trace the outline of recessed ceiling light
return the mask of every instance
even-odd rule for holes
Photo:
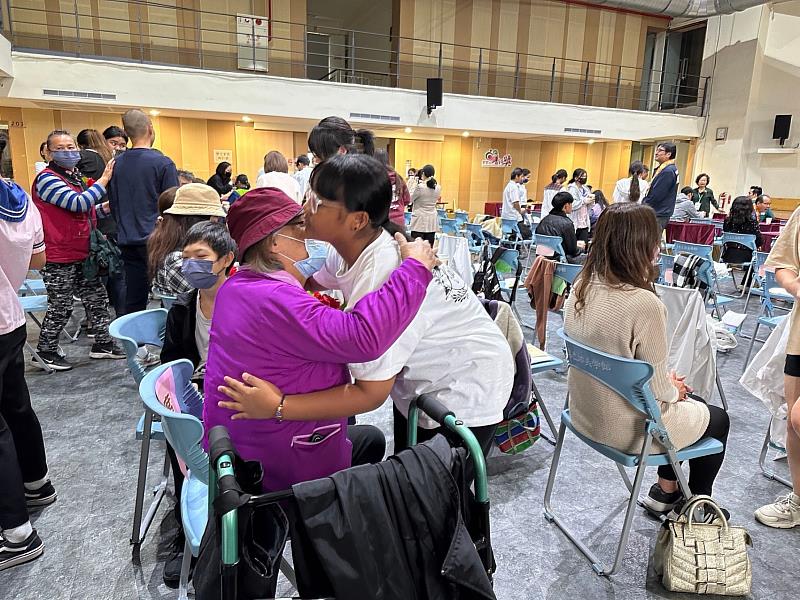
[[[154,109],[149,111],[149,114],[154,117],[159,115],[160,113],[160,111]]]
[[[404,130],[405,133],[408,134],[412,133],[412,128],[410,127],[405,127]]]
[[[590,139],[586,142],[589,144],[591,144],[595,143],[595,140],[594,139]]]
[[[246,115],[242,116],[242,121],[246,123],[248,123],[252,121],[252,118]]]
[[[463,137],[468,137],[470,136],[470,132],[468,131],[463,131],[462,134]]]

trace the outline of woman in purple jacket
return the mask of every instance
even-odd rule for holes
[[[400,244],[404,262],[381,288],[363,297],[348,313],[326,306],[303,289],[304,282],[323,265],[326,257],[326,245],[304,238],[302,207],[274,187],[250,191],[232,207],[227,217],[231,234],[237,243],[243,267],[222,286],[217,295],[211,329],[205,385],[204,422],[207,431],[220,424],[227,426],[236,449],[244,459],[261,461],[264,468],[264,491],[280,490],[298,482],[327,476],[361,461],[353,453],[346,418],[294,421],[283,420],[281,402],[273,418],[258,420],[230,420],[233,411],[217,406],[226,397],[218,390],[227,374],[241,380],[246,373],[275,383],[287,394],[309,393],[351,382],[346,363],[372,361],[387,351],[414,318],[423,301],[437,261],[430,247],[422,243]]]

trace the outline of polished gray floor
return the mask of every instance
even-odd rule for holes
[[[172,497],[166,499],[142,548],[140,565],[132,562],[129,541],[139,447],[132,433],[141,409],[131,377],[124,372],[124,362],[88,360],[88,341],[83,338],[65,348],[69,358],[79,365],[71,372],[47,375],[31,367],[28,376],[32,397],[44,429],[52,480],[59,493],[58,502],[32,517],[47,547],[44,556],[33,563],[0,573],[0,597],[4,600],[36,600],[175,599],[178,594],[161,583],[162,566],[174,521],[170,511]],[[583,556],[542,516],[542,500],[553,448],[542,441],[519,457],[501,456],[491,462],[492,537],[497,557],[496,592],[501,600],[691,598],[666,592],[652,573],[651,558],[658,524],[639,510],[636,516],[625,563],[620,573],[610,580],[596,576]],[[784,487],[763,477],[758,469],[758,453],[769,417],[762,404],[737,385],[746,348],[740,347],[720,358],[720,369],[729,400],[732,426],[728,453],[714,492],[720,502],[731,510],[734,523],[746,526],[753,536],[753,600],[780,600],[798,597],[798,554],[800,530],[771,530],[757,524],[751,515],[755,508],[786,492]],[[611,557],[621,521],[625,489],[613,464],[567,437],[554,504],[579,533],[583,533],[604,557]],[[536,382],[554,416],[564,400],[566,376],[551,373],[537,376]],[[391,436],[391,407],[385,406],[360,420],[377,424]],[[550,315],[548,349],[560,353],[555,331],[561,318]],[[163,458],[163,449],[156,444],[152,464],[153,481]],[[526,320],[532,319],[523,299],[517,303]],[[774,465],[785,473],[785,460]],[[31,338],[36,336],[36,326],[30,326]]]

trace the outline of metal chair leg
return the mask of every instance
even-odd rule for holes
[[[754,330],[751,336],[750,342],[744,363],[745,369],[749,363],[750,357],[756,340],[757,334],[760,324],[757,319]]]
[[[190,545],[187,537],[184,546],[183,555],[181,565],[181,569],[179,583],[179,591],[178,600],[188,600],[188,588],[189,574],[191,565],[192,554]]]
[[[544,497],[544,514],[546,519],[557,526],[590,562],[594,571],[599,575],[608,577],[614,574],[619,568],[623,560],[632,523],[634,513],[646,468],[646,459],[649,454],[652,439],[649,435],[645,438],[636,474],[631,489],[619,542],[612,568],[608,570],[600,561],[594,552],[573,534],[553,511],[551,501],[558,464],[563,447],[566,425],[562,422],[560,427]],[[622,478],[627,480],[627,474]]]
[[[770,420],[762,447],[760,452],[759,463],[760,468],[765,477],[768,479],[776,481],[791,489],[793,488],[792,482],[788,479],[779,475],[767,467],[766,463],[766,459],[771,439],[771,427],[775,417],[773,416]]]
[[[723,407],[726,412],[728,411],[728,405],[726,397],[718,370],[715,369],[716,386],[718,390]]]
[[[540,428],[540,437],[552,445],[555,445],[556,429],[551,416],[535,383],[532,380],[532,391],[539,407],[548,424],[552,437],[547,436]]]
[[[292,586],[295,589],[297,589],[297,585],[296,576],[295,572],[293,568],[284,557],[281,557],[279,569],[280,571]]]
[[[42,360],[37,351],[26,341],[24,344],[25,348],[29,351],[34,359],[41,368],[48,374],[52,374],[55,370]]]
[[[165,456],[164,476],[160,482],[153,490],[154,497],[144,517],[142,516],[144,504],[145,489],[147,485],[147,476],[150,448],[153,413],[149,409],[145,409],[145,416],[142,435],[142,442],[135,500],[131,544],[135,546],[134,552],[136,553],[146,534],[154,518],[161,501],[165,494],[168,482],[169,468],[169,457]]]

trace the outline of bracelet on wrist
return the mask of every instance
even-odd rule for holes
[[[283,394],[277,407],[275,413],[274,417],[278,422],[282,422],[283,418],[283,410],[286,397],[286,394]]]

